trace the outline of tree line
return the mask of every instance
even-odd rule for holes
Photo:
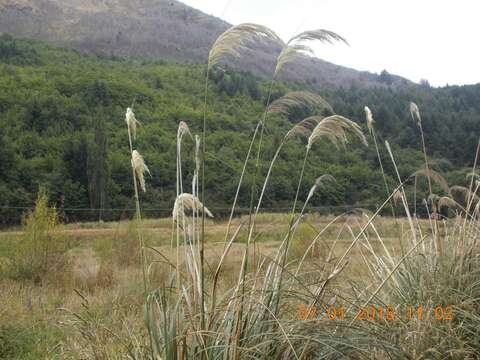
[[[131,215],[128,210],[133,208],[128,145],[125,141],[127,130],[124,121],[125,108],[132,105],[141,124],[142,152],[153,175],[148,180],[151,191],[142,201],[146,208],[159,209],[150,216],[166,215],[164,209],[171,209],[175,196],[175,142],[178,123],[185,120],[194,134],[200,131],[203,112],[204,65],[181,64],[172,62],[107,59],[82,55],[76,52],[29,40],[20,40],[4,34],[0,38],[0,224],[18,223],[25,207],[32,206],[39,187],[46,188],[53,205],[63,196],[67,215],[70,220],[112,219]],[[418,130],[408,111],[408,102],[414,100],[421,108],[427,148],[433,167],[444,174],[449,182],[465,185],[467,169],[473,162],[480,128],[480,85],[452,86],[441,88],[413,85],[394,88],[384,85],[366,88],[356,83],[326,90],[320,94],[328,100],[336,112],[365,126],[363,107],[367,105],[373,110],[381,145],[386,138],[392,144],[401,175],[406,178],[423,164]],[[267,82],[246,73],[225,68],[215,70],[212,76],[208,118],[209,126],[206,188],[207,204],[214,208],[228,207],[233,200],[239,175],[254,127],[262,113],[267,94]],[[385,198],[383,182],[374,149],[357,146],[348,153],[326,144],[318,144],[313,151],[302,191],[306,193],[316,177],[327,172],[336,177],[338,182],[315,195],[311,202],[315,206],[369,205],[373,207]],[[305,143],[298,139],[286,146],[277,163],[264,202],[266,207],[281,208],[286,206],[296,190],[292,174],[298,171]],[[289,118],[275,116],[268,120],[266,127],[266,149],[262,155],[262,171],[266,172],[268,163],[285,132],[304,114],[299,113]],[[184,145],[184,170],[185,184],[190,184],[193,174],[193,144],[186,141]],[[292,90],[314,89],[306,83],[279,83],[273,90],[273,100]],[[395,185],[394,170],[383,145],[380,147],[389,181]],[[253,178],[253,163],[247,172],[242,191],[249,191]],[[424,184],[419,184],[420,192],[426,190]]]

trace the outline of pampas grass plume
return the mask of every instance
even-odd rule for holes
[[[134,139],[136,139],[136,133],[137,125],[140,125],[140,122],[137,120],[133,111],[129,106],[126,111],[125,120],[130,131]]]
[[[304,136],[308,138],[311,134],[313,130],[316,126],[318,122],[322,120],[322,117],[310,117],[301,121],[290,129],[285,136],[286,140],[290,139],[296,136]]]
[[[440,207],[446,206],[450,208],[454,208],[458,207],[458,205],[456,201],[451,198],[447,196],[443,196],[438,199],[438,203],[437,205],[439,210],[442,208]]]
[[[174,220],[178,220],[181,215],[185,216],[185,210],[203,211],[201,210],[205,208],[205,214],[210,217],[213,217],[213,215],[208,208],[203,206],[202,202],[195,196],[191,194],[187,193],[182,193],[176,198],[172,214]]]
[[[420,112],[418,106],[414,102],[410,102],[410,103],[409,107],[411,116],[414,121],[416,120],[419,125],[421,124],[421,117]]]
[[[368,106],[365,106],[364,109],[366,117],[368,131],[372,132],[373,128],[374,121],[372,113]]]
[[[308,140],[307,149],[309,150],[314,143],[320,138],[325,137],[333,144],[338,147],[339,143],[344,146],[348,143],[347,132],[351,133],[361,141],[366,146],[368,146],[367,141],[359,125],[352,121],[340,115],[333,115],[320,120],[312,132]]]
[[[195,160],[197,173],[199,171],[200,161],[200,157],[201,151],[200,153],[201,140],[200,136],[196,134],[195,137]]]
[[[184,135],[189,135],[193,140],[193,137],[188,126],[186,122],[182,121],[180,121],[179,126],[177,132],[177,142],[181,142],[182,138],[183,140]]]
[[[289,40],[278,57],[277,60],[277,65],[274,72],[275,76],[281,71],[286,64],[290,63],[302,58],[307,58],[314,55],[314,51],[310,46],[305,44],[306,42],[315,41],[332,44],[339,41],[348,44],[344,38],[337,34],[331,31],[322,29],[311,30],[305,31],[296,35]]]
[[[144,174],[147,173],[151,175],[149,169],[145,163],[143,158],[137,150],[133,150],[131,162],[132,162],[132,167],[134,168],[136,176],[139,182],[141,188],[143,192],[146,192],[145,179]]]
[[[334,113],[332,106],[322,97],[315,93],[307,91],[292,91],[273,102],[268,108],[268,114],[280,114],[288,117],[293,116],[296,110],[307,110],[313,114],[310,115],[316,115],[325,110],[331,113]]]
[[[441,174],[431,169],[425,170],[427,169],[420,169],[418,170],[411,175],[414,176],[421,176],[428,177],[440,186],[444,191],[448,193],[450,192],[450,188],[447,181],[446,180]]]
[[[226,56],[239,57],[242,50],[248,49],[248,45],[252,43],[268,39],[284,47],[284,43],[276,33],[268,28],[262,25],[250,23],[244,23],[232,27],[220,35],[216,40],[209,53],[208,62],[208,69],[210,70],[213,66],[217,64]]]
[[[323,186],[328,183],[334,183],[337,181],[336,180],[332,175],[328,174],[323,174],[325,175],[322,175],[316,179],[315,183],[310,190],[310,191],[307,197],[307,201],[312,197],[314,193],[318,188]]]

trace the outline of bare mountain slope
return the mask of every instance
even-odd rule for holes
[[[44,40],[102,56],[110,56],[157,59],[158,58],[182,61],[205,61],[209,50],[216,37],[230,26],[226,21],[205,14],[174,0],[0,0],[0,32],[6,32],[13,35]],[[352,83],[367,87],[373,85],[385,84],[378,75],[354,70],[317,59],[306,60],[302,67],[290,67],[285,70],[284,78],[290,80],[307,80],[318,87],[348,85]],[[270,75],[274,66],[274,58],[278,50],[273,46],[265,46],[242,58],[237,65],[260,76]],[[387,80],[395,85],[410,83],[401,77],[391,76]]]

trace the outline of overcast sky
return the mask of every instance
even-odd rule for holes
[[[385,69],[391,73],[403,76],[416,82],[423,78],[427,79],[431,85],[440,86],[447,84],[470,84],[480,82],[480,0],[404,0],[400,1],[386,0],[181,0],[185,3],[206,13],[220,17],[233,24],[252,22],[263,24],[273,29],[285,40],[300,30],[322,28],[334,31],[346,38],[350,45],[321,46],[316,48],[316,55],[320,58],[337,64],[378,73]]]

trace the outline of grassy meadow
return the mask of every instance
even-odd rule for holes
[[[136,235],[138,225],[134,220],[108,223],[85,223],[56,225],[49,236],[68,243],[62,262],[40,278],[23,278],[18,274],[13,274],[10,261],[27,235],[27,229],[13,228],[0,232],[0,257],[4,273],[0,282],[0,300],[2,304],[0,336],[1,359],[116,359],[149,356],[141,353],[148,347],[148,331],[145,326],[143,310],[144,298],[141,290],[142,272]],[[351,330],[355,335],[351,345],[325,356],[330,357],[387,358],[400,349],[413,358],[413,351],[422,351],[434,358],[440,358],[435,349],[436,342],[453,337],[458,348],[448,358],[473,358],[478,345],[478,329],[471,328],[472,333],[457,332],[465,326],[435,319],[432,312],[432,319],[414,319],[404,324],[386,320],[356,320]],[[322,301],[336,309],[345,306],[349,308],[346,318],[351,320],[361,306],[361,292],[377,283],[371,273],[371,254],[385,254],[385,248],[397,258],[401,251],[401,242],[406,243],[409,236],[408,218],[379,217],[365,232],[363,241],[350,252],[348,264],[332,281],[322,295]],[[297,230],[288,255],[289,268],[295,269],[300,259],[305,256],[303,281],[315,283],[331,266],[341,256],[368,221],[371,214],[359,212],[336,217],[330,216],[307,215]],[[390,290],[382,291],[382,296],[369,302],[378,307],[388,303],[397,308],[400,315],[409,301],[414,305],[448,305],[449,291],[455,317],[478,321],[478,300],[456,291],[467,291],[468,287],[443,288],[462,279],[448,279],[450,269],[437,268],[438,274],[425,273],[433,279],[420,278],[425,291],[424,297],[399,299]],[[167,285],[176,259],[175,249],[171,247],[172,218],[143,220],[143,230],[151,289]],[[259,240],[255,246],[256,254],[250,253],[250,274],[260,267],[260,263],[272,261],[279,246],[279,240],[287,230],[288,214],[266,214],[258,215],[256,224]],[[339,317],[331,321],[324,312],[325,319],[300,319],[302,305],[308,301],[296,295],[286,299],[280,312],[282,318],[312,327],[310,331],[329,332],[346,325],[347,320]],[[215,221],[209,220],[207,228],[205,250],[206,282],[211,285],[224,248],[224,237],[227,220]],[[219,277],[219,293],[228,292],[238,281],[246,239],[239,236],[224,261]],[[461,219],[448,219],[439,223],[439,232],[446,244],[456,238],[449,238],[448,229],[454,228]],[[427,233],[432,230],[430,221],[415,219],[415,228],[420,233]],[[248,222],[248,215],[232,220],[233,227]],[[476,262],[468,266],[474,277],[478,272],[478,246]],[[180,262],[184,265],[186,245],[180,247]],[[420,271],[423,263],[414,262],[411,266],[419,266],[412,271]],[[403,331],[410,331],[403,341],[398,337]],[[317,358],[314,351],[304,358]],[[355,344],[359,336],[366,336],[359,344]],[[445,257],[454,256],[451,247]],[[341,337],[339,333],[337,341],[349,341]],[[393,333],[378,333],[387,329]],[[409,339],[412,333],[418,338]]]
[[[83,223],[60,226],[55,229],[56,234],[69,243],[66,263],[54,273],[46,274],[42,281],[3,278],[0,285],[1,289],[2,357],[7,358],[85,358],[94,357],[96,350],[111,358],[116,351],[126,352],[121,338],[116,338],[110,331],[118,332],[124,338],[136,337],[140,340],[146,336],[142,317],[141,269],[138,259],[138,248],[135,239],[135,223],[130,221],[114,223]],[[152,275],[152,286],[160,286],[168,280],[169,262],[175,262],[175,254],[170,247],[171,235],[171,219],[150,219],[143,222],[146,245],[153,248],[148,254],[149,260],[154,262],[150,270]],[[351,238],[349,227],[357,230],[366,219],[358,216],[346,216],[329,227],[316,247],[309,252],[306,262],[313,266],[324,264],[330,248],[334,247],[333,256],[345,250]],[[262,234],[262,240],[257,243],[258,258],[272,257],[278,245],[278,240],[286,230],[285,221],[289,216],[278,214],[262,214],[257,221],[258,232]],[[223,250],[223,236],[227,225],[225,221],[208,223],[206,253],[207,277],[210,281]],[[302,256],[310,242],[333,218],[310,215],[299,229],[292,247],[291,259]],[[221,276],[221,286],[227,288],[235,284],[240,269],[244,241],[239,238],[239,243],[234,245],[225,261]],[[0,232],[1,255],[3,270],[7,271],[7,262],[25,235],[23,229],[15,229]],[[364,266],[360,249],[354,249],[351,266],[338,281],[338,285],[348,286],[347,281],[368,280],[368,273]],[[379,231],[385,236],[392,251],[399,248],[394,240],[397,230],[392,219],[382,219]],[[82,337],[77,318],[74,314],[92,316],[87,324],[96,343]],[[244,222],[246,218],[238,218],[233,224]],[[155,250],[161,251],[167,258],[159,257]]]

